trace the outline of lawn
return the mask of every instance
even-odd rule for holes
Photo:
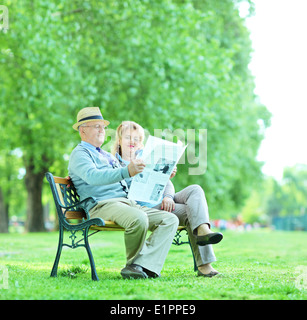
[[[91,281],[90,268],[84,247],[73,250],[67,248],[63,249],[59,267],[59,275],[56,279],[49,277],[56,251],[58,234],[56,232],[27,234],[0,234],[0,299],[41,299],[56,300],[61,299],[146,300],[179,300],[183,299],[192,300],[208,300],[215,299],[260,300],[266,299],[281,300],[303,300],[307,298],[306,284],[307,266],[307,232],[281,232],[261,229],[247,232],[229,231],[224,232],[224,240],[219,244],[215,245],[215,252],[218,259],[214,266],[221,274],[212,278],[197,277],[193,270],[193,261],[189,246],[172,246],[163,269],[161,278],[142,280],[123,280],[120,275],[120,271],[125,263],[123,237],[123,232],[108,232],[100,233],[89,239],[94,256],[100,282]],[[3,285],[3,271],[7,268],[9,277],[7,289]]]

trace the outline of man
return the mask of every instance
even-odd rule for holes
[[[145,165],[143,161],[139,159],[133,161],[126,167],[121,167],[113,155],[100,149],[105,137],[105,129],[110,121],[104,120],[98,107],[90,107],[81,109],[77,116],[77,122],[72,127],[80,133],[81,143],[72,151],[69,161],[69,174],[76,188],[81,200],[90,197],[94,197],[95,201],[87,201],[84,207],[89,213],[91,218],[99,217],[105,220],[113,221],[125,229],[126,267],[121,270],[122,278],[154,278],[159,276],[179,223],[178,218],[170,212],[140,206],[134,201],[127,198],[128,189],[124,179],[131,177],[143,171]],[[146,241],[147,230],[153,232]]]

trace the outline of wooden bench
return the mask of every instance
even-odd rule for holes
[[[82,204],[86,201],[94,198],[90,197],[82,201],[71,181],[61,177],[54,177],[51,173],[47,172],[46,177],[49,183],[55,203],[59,221],[59,238],[57,251],[50,277],[56,277],[59,262],[63,246],[66,246],[72,249],[80,247],[85,247],[88,255],[91,267],[91,272],[92,280],[99,281],[92,253],[89,244],[88,237],[100,231],[124,231],[124,229],[112,221],[107,221],[100,218],[90,218],[89,213],[82,208]],[[181,233],[184,229],[186,232],[186,227],[179,226],[176,234],[173,240],[173,245],[180,245],[188,243],[190,241],[181,241]],[[64,234],[64,229],[71,233],[69,237],[72,243],[68,244],[63,242]],[[82,232],[81,240],[76,240],[78,231]],[[192,252],[194,263],[194,269],[196,272],[197,269],[194,256]],[[94,231],[89,234],[90,230]]]

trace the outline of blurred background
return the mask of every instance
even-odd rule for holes
[[[306,120],[307,100],[303,90],[306,85],[307,63],[304,35],[307,25],[303,15],[307,8],[305,0],[117,0],[98,1],[32,0],[1,2],[9,10],[9,29],[3,28],[4,14],[0,11],[0,126],[0,232],[32,232],[54,230],[57,226],[56,213],[50,189],[44,175],[48,170],[56,176],[67,176],[68,156],[80,139],[78,133],[72,129],[78,112],[82,107],[99,106],[104,117],[111,121],[110,128],[115,129],[124,119],[138,122],[152,135],[155,129],[174,131],[178,129],[195,129],[197,139],[199,130],[206,129],[207,166],[204,175],[188,175],[188,169],[193,165],[186,162],[178,166],[178,172],[173,181],[177,192],[190,184],[200,184],[205,191],[213,224],[220,229],[247,229],[263,227],[287,230],[307,230],[307,177]],[[196,155],[201,146],[202,140],[196,139]],[[109,143],[104,148],[109,151]]]

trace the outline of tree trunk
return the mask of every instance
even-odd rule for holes
[[[44,219],[42,201],[42,190],[44,175],[45,174],[41,172],[35,173],[33,165],[27,165],[26,168],[25,183],[28,195],[27,202],[27,218],[25,226],[26,231],[31,232],[37,232],[46,231],[44,223]]]
[[[8,222],[9,224],[8,217],[8,210],[7,212],[8,207],[5,203],[3,193],[0,187],[0,233],[8,233]]]

